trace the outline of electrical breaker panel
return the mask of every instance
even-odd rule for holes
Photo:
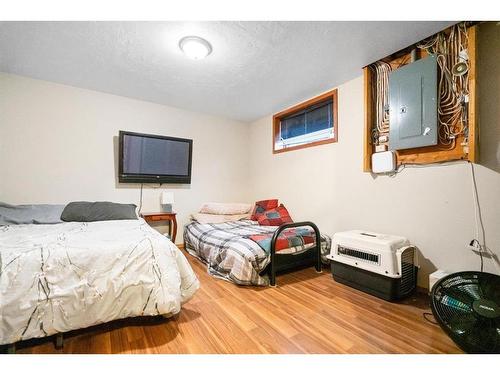
[[[389,108],[390,114],[389,150],[397,150],[436,145],[438,141],[437,126],[438,115],[437,110],[438,93],[437,86],[437,61],[435,56],[431,55],[391,72],[389,76]]]

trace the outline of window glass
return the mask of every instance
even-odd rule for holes
[[[303,107],[278,118],[278,122],[275,128],[274,138],[275,140],[274,151],[302,145],[312,144],[319,141],[331,139],[335,140],[334,107],[334,101],[336,96],[332,95],[327,100],[323,99],[306,107]]]

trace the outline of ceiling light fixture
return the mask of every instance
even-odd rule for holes
[[[186,36],[179,41],[179,48],[189,57],[196,60],[202,59],[207,57],[212,51],[212,47],[208,41],[200,37],[196,36]]]

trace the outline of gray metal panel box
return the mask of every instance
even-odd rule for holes
[[[431,55],[426,58],[415,61],[390,73],[389,78],[390,131],[389,136],[389,150],[397,150],[436,145],[438,141],[437,110],[437,61],[435,56]]]

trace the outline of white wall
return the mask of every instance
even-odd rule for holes
[[[268,116],[250,124],[250,177],[254,199],[277,198],[287,206],[294,220],[314,220],[321,230],[331,235],[337,231],[360,229],[406,236],[421,250],[421,271],[418,284],[427,287],[427,274],[437,268],[452,270],[479,269],[479,258],[465,247],[475,234],[470,164],[464,164],[418,168],[408,168],[393,178],[383,176],[375,177],[369,173],[362,173],[363,141],[363,81],[361,76],[339,87],[339,109],[339,143],[330,144],[272,155],[272,117]],[[478,165],[476,171],[480,199],[488,246],[500,254],[500,174]],[[486,260],[485,270],[492,272],[496,270],[491,260]]]
[[[188,185],[163,185],[162,189],[174,189],[179,228],[177,242],[182,243],[182,226],[187,220],[189,214],[196,211],[204,201],[244,201],[248,198],[247,151],[246,137],[248,129],[246,124],[137,100],[11,75],[0,73],[0,200],[16,204],[29,203],[65,203],[76,200],[104,200],[139,203],[139,189],[137,184],[118,184],[116,166],[117,147],[116,140],[119,130],[126,130],[191,138],[194,140],[193,152],[192,183]],[[158,211],[160,191],[150,185],[144,189],[143,211]]]
[[[11,75],[0,73],[0,200],[15,203],[64,203],[74,200],[107,200],[138,203],[139,186],[118,184],[116,178],[116,137],[119,129],[194,138],[193,176],[192,185],[163,185],[175,191],[175,209],[179,214],[178,244],[182,241],[182,226],[204,201],[248,201],[276,197],[286,204],[295,220],[314,220],[326,234],[356,228],[405,235],[422,251],[419,285],[426,286],[428,273],[437,268],[452,270],[478,269],[479,259],[465,246],[475,235],[470,164],[461,164],[407,169],[395,177],[375,177],[362,171],[363,111],[363,83],[361,77],[339,87],[339,143],[272,155],[270,115],[249,125],[237,122],[127,98]],[[476,169],[479,193],[488,246],[499,255],[500,249],[500,175],[494,168],[489,169],[478,165]],[[494,114],[485,116],[485,108],[497,108],[480,102],[482,134],[491,134],[499,123]],[[158,210],[160,190],[149,186],[144,191],[143,211]],[[499,272],[490,258],[485,260],[485,270]],[[481,158],[495,165],[496,155],[490,158],[482,152]],[[498,143],[490,142],[490,151],[497,153]]]

